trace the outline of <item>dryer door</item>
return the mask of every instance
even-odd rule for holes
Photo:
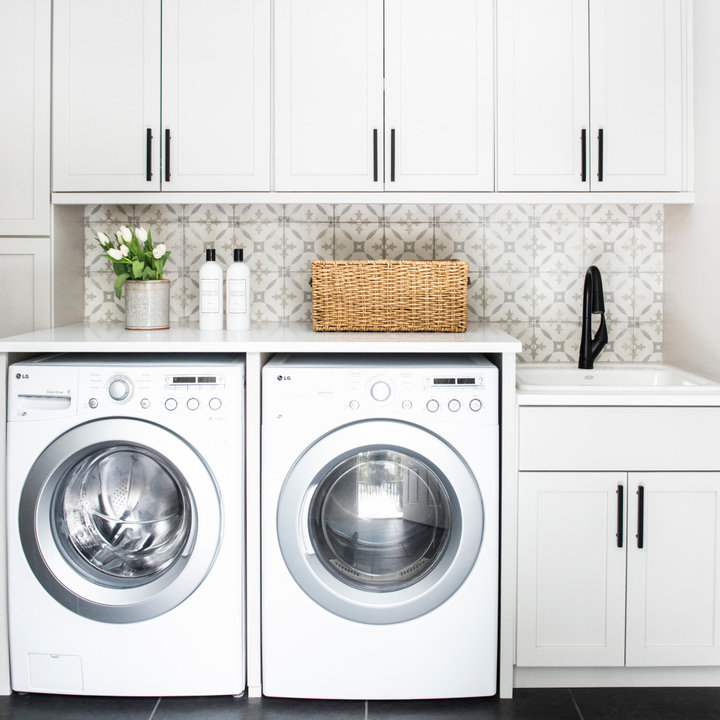
[[[483,504],[478,484],[468,465],[449,443],[427,430],[402,421],[368,420],[341,427],[315,442],[298,459],[285,480],[279,500],[277,522],[279,541],[285,562],[296,581],[311,598],[331,612],[348,619],[369,624],[397,623],[423,615],[444,602],[459,588],[474,565],[483,540]]]
[[[49,594],[74,613],[96,620],[114,623],[132,622],[156,617],[179,604],[193,592],[203,580],[214,562],[221,536],[221,505],[214,478],[200,455],[180,437],[159,425],[141,420],[112,418],[93,421],[73,428],[56,439],[40,455],[30,470],[20,499],[19,526],[23,551],[34,574]]]

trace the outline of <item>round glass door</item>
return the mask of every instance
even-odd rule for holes
[[[150,449],[135,445],[95,449],[83,457],[63,475],[54,494],[53,513],[57,540],[67,557],[79,571],[99,583],[118,586],[140,585],[152,581],[169,569],[181,556],[184,551],[192,548],[192,507],[184,481],[166,460]]]
[[[475,563],[482,543],[484,522],[483,505],[478,483],[466,462],[447,441],[419,426],[396,420],[365,420],[340,427],[309,446],[295,462],[284,482],[278,502],[277,521],[278,540],[286,566],[304,592],[317,603],[341,617],[369,624],[386,624],[406,621],[424,614],[446,601],[462,584]]]
[[[164,427],[146,421],[110,417],[80,425],[59,436],[41,453],[30,469],[22,490],[18,517],[21,542],[28,563],[34,575],[52,597],[78,615],[105,622],[122,623],[148,619],[163,614],[186,599],[204,579],[214,563],[222,533],[221,503],[215,481],[205,461],[188,442]]]
[[[420,458],[398,450],[377,449],[358,452],[338,462],[319,483],[309,511],[310,537],[317,556],[330,573],[352,586],[375,592],[391,592],[410,586],[429,573],[445,552],[451,532],[452,515],[448,492],[435,471]]]

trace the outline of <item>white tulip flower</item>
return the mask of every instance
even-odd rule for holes
[[[148,231],[141,227],[135,229],[135,235],[138,240],[142,243],[146,242],[148,235]]]
[[[157,245],[153,250],[153,257],[156,259],[160,259],[166,252],[166,248],[165,244],[161,244]]]
[[[126,226],[122,226],[120,230],[121,235],[124,241],[128,244],[132,239],[133,235],[131,230]]]
[[[122,235],[120,231],[116,231],[116,233],[115,233],[118,243],[118,244],[122,244],[124,241]]]
[[[115,248],[108,248],[107,250],[107,254],[114,260],[118,261],[122,259],[123,255],[121,251]]]
[[[129,249],[127,245],[123,244],[120,245],[120,250],[122,254],[122,256],[127,257],[129,253]]]
[[[110,242],[110,238],[109,237],[106,233],[102,232],[101,232],[97,234],[97,238],[103,246],[107,246]]]

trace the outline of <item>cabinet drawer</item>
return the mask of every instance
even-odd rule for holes
[[[717,439],[720,428],[720,407],[541,407],[520,407],[519,414],[519,470],[677,470],[696,471],[720,469],[720,444]]]

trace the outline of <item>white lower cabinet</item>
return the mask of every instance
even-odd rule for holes
[[[720,569],[718,547],[720,532],[720,472],[560,472],[523,472],[519,473],[517,665],[530,667],[651,666],[704,666],[720,664]]]

